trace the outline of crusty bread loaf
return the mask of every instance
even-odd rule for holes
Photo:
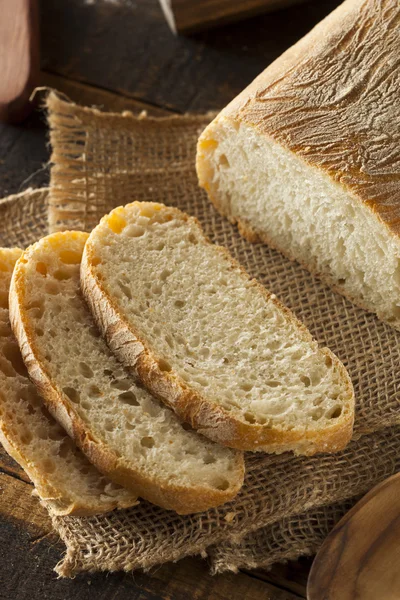
[[[22,253],[20,249],[0,249],[0,440],[7,451],[23,468],[34,484],[37,495],[53,515],[86,515],[97,514],[134,505],[137,501],[135,495],[112,482],[92,465],[48,412],[34,385],[30,381],[17,344],[10,328],[8,310],[8,295],[11,276],[15,263]]]
[[[184,428],[174,413],[137,385],[111,353],[102,338],[80,293],[79,278],[80,261],[87,234],[78,232],[65,232],[48,236],[29,248],[15,265],[10,294],[10,310],[11,322],[30,375],[41,391],[50,410],[92,462],[111,479],[156,504],[183,513],[201,511],[233,499],[243,483],[243,454],[216,445],[195,432]]]
[[[299,42],[274,62],[209,125],[199,139],[197,161],[198,179],[220,212],[239,225],[240,231],[251,240],[263,240],[304,265],[358,305],[373,312],[396,328],[400,328],[400,7],[398,0],[347,0]]]
[[[111,348],[126,365],[133,368],[146,386],[174,409],[182,418],[209,438],[231,447],[247,450],[278,452],[292,450],[298,453],[311,454],[317,451],[335,451],[343,447],[351,437],[354,409],[353,389],[345,368],[328,349],[320,349],[304,326],[256,281],[252,280],[224,249],[209,243],[196,220],[175,209],[160,204],[136,202],[111,211],[91,233],[85,248],[81,269],[81,284],[86,298]]]

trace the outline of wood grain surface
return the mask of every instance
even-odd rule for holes
[[[287,6],[304,0],[243,0],[239,2],[232,2],[232,0],[159,0],[162,7],[168,23],[171,29],[175,33],[192,33],[192,32],[250,17],[260,13],[266,12]]]
[[[316,0],[264,15],[222,28],[208,31],[190,38],[174,36],[167,25],[158,0],[136,0],[129,5],[109,2],[88,3],[81,0],[41,0],[41,23],[42,69],[65,77],[124,95],[150,104],[180,112],[199,112],[221,108],[255,78],[265,67],[339,4],[341,0]]]
[[[29,100],[30,95],[37,82],[37,77],[39,69],[39,45],[38,12],[37,0],[0,0],[0,121],[9,122],[18,122],[22,120],[29,114],[31,107]]]
[[[398,600],[400,596],[400,506],[399,502],[400,490],[400,473],[391,477],[375,487],[347,513],[330,534],[319,551],[312,566],[307,590],[308,600]]]

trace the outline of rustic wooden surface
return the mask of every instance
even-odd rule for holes
[[[353,507],[339,522],[327,538],[318,553],[311,571],[307,589],[309,600],[353,600],[358,598],[364,600],[398,600],[400,596],[400,572],[399,568],[400,554],[399,538],[400,534],[400,510],[398,502],[400,491],[400,472],[376,486]]]
[[[221,108],[277,56],[338,4],[339,0],[315,1],[187,38],[177,37],[170,32],[157,0],[134,0],[130,8],[109,3],[90,3],[83,0],[42,0],[40,17],[42,56],[39,84],[57,88],[79,103],[95,105],[104,110],[139,112],[146,109],[150,114],[161,115],[169,112],[204,111]],[[6,600],[68,599],[157,600],[290,600],[306,597],[306,583],[310,561],[302,560],[286,565],[279,565],[267,572],[257,571],[211,577],[206,562],[193,558],[155,569],[149,573],[81,575],[74,580],[58,580],[53,568],[62,555],[63,546],[52,533],[46,512],[31,495],[32,487],[18,466],[0,450],[0,598]],[[37,110],[21,126],[0,125],[0,197],[20,191],[30,186],[38,187],[48,182],[49,149],[44,115]]]
[[[272,11],[304,0],[243,0],[239,2],[232,2],[232,0],[159,0],[170,28],[175,33],[191,33],[250,17],[260,13]]]

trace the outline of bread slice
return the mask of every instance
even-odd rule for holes
[[[400,3],[396,0],[347,0],[299,42],[268,67],[260,76],[217,116],[200,137],[198,146],[197,167],[200,185],[205,188],[218,210],[239,226],[241,233],[250,240],[262,240],[298,261],[356,304],[374,313],[396,328],[400,328],[400,55],[399,39]]]
[[[9,323],[8,304],[9,287],[14,264],[23,252],[18,249],[0,249],[0,440],[6,450],[22,467],[35,485],[35,490],[41,501],[53,515],[91,515],[107,512],[117,508],[126,508],[137,503],[136,495],[113,483],[92,465],[48,412],[34,385],[30,381]]]
[[[10,295],[11,321],[30,375],[41,391],[50,410],[96,467],[112,479],[151,502],[183,514],[205,510],[223,503],[233,498],[242,486],[244,472],[243,455],[213,443],[195,432],[184,428],[174,413],[136,384],[111,353],[102,338],[80,293],[79,278],[80,261],[87,234],[79,232],[66,232],[50,235],[29,248],[17,262],[12,280]]]
[[[354,412],[354,398],[352,386],[345,368],[328,349],[320,350],[308,331],[300,322],[256,281],[251,279],[225,249],[211,244],[196,221],[177,209],[158,204],[136,202],[114,210],[93,230],[85,248],[81,269],[81,283],[84,294],[113,352],[129,367],[135,369],[137,375],[149,389],[175,410],[179,416],[209,438],[234,448],[275,452],[290,450],[300,454],[335,451],[344,447],[351,437]]]

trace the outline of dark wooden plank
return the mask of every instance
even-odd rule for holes
[[[353,600],[357,598],[364,600],[375,600],[379,598],[386,600],[398,600],[400,596],[400,573],[399,569],[400,549],[399,543],[400,529],[400,511],[397,503],[400,491],[400,472],[377,485],[356,504],[335,526],[324,542],[316,557],[311,571],[307,589],[309,600]]]
[[[8,475],[0,474],[0,521],[1,525],[0,552],[1,575],[0,588],[5,600],[21,600],[51,597],[55,600],[88,600],[94,598],[98,600],[114,599],[123,600],[181,600],[193,599],[202,600],[295,600],[298,596],[246,574],[211,576],[205,561],[192,558],[157,568],[150,575],[139,572],[107,574],[82,575],[73,580],[59,580],[52,569],[61,557],[63,546],[52,532],[50,520],[46,512],[31,494],[31,486]]]
[[[316,23],[339,4],[339,0],[318,1],[302,4],[188,38],[174,36],[169,29],[157,0],[137,0],[131,3],[90,3],[79,0],[41,0],[42,66],[45,70],[128,96],[148,103],[182,112],[189,111],[203,111],[220,108],[229,101],[278,55],[301,37]]]
[[[305,0],[243,0],[240,2],[232,2],[232,0],[159,0],[171,30],[175,33],[189,33],[231,22],[287,6],[296,2],[300,2]]]
[[[0,198],[10,194],[19,192],[28,187],[39,187],[46,184],[49,176],[46,164],[49,159],[49,150],[46,145],[47,135],[43,113],[35,112],[22,124],[17,126],[13,125],[0,124]],[[1,244],[1,230],[0,232],[0,246]]]
[[[308,575],[314,558],[302,557],[295,561],[288,561],[287,563],[275,564],[270,570],[266,571],[259,569],[250,572],[246,571],[252,575],[267,582],[305,598],[306,596],[306,591]]]
[[[40,74],[40,86],[45,86],[59,91],[63,93],[76,103],[85,106],[91,106],[103,111],[112,112],[117,112],[130,111],[134,114],[138,114],[145,110],[149,116],[160,117],[171,115],[171,111],[146,104],[128,97],[83,83],[68,79],[65,77],[43,71]]]

